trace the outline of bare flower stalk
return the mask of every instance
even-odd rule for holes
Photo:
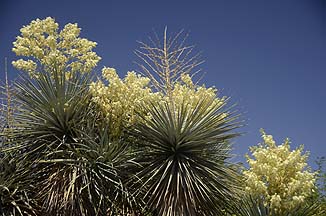
[[[7,62],[7,58],[5,58],[5,85],[7,101],[6,119],[7,124],[9,128],[12,126],[13,116],[12,117],[13,112],[12,107],[12,103],[11,92],[8,77],[8,71]]]
[[[168,37],[167,32],[167,27],[165,27],[163,41],[160,40],[156,33],[154,33],[155,39],[149,37],[150,44],[139,41],[140,46],[139,50],[135,50],[135,54],[141,59],[142,63],[135,62],[140,66],[142,73],[151,79],[152,84],[156,90],[161,91],[169,97],[171,97],[174,84],[181,78],[181,75],[186,74],[193,76],[202,70],[196,68],[204,62],[201,58],[200,53],[193,54],[193,51],[195,47],[194,45],[189,46],[185,45],[186,40],[189,34],[185,34],[183,30],[179,31],[175,36]]]
[[[4,132],[8,132],[8,129],[12,128],[13,122],[14,109],[15,109],[12,96],[13,90],[10,84],[8,77],[8,73],[7,58],[5,58],[5,65],[4,69],[5,77],[5,81],[1,87],[1,98],[1,115],[0,119],[1,125],[1,131]]]

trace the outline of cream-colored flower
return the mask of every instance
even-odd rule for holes
[[[39,72],[43,70],[51,71],[54,68],[73,73],[77,71],[83,73],[90,72],[97,64],[101,58],[91,50],[96,47],[96,43],[88,40],[79,36],[81,29],[75,24],[68,23],[60,32],[59,29],[59,25],[53,18],[49,17],[43,20],[37,19],[33,21],[28,25],[21,29],[21,35],[17,37],[12,50],[16,53],[17,56],[23,56],[24,58],[13,61],[13,66],[34,76]]]
[[[303,146],[301,146],[297,149],[292,151],[290,149],[290,142],[287,138],[282,145],[277,145],[271,135],[267,135],[262,129],[262,137],[264,142],[256,146],[250,148],[253,158],[246,156],[250,168],[243,172],[246,179],[245,186],[247,192],[252,195],[263,196],[265,197],[265,205],[269,205],[276,212],[281,213],[283,211],[295,208],[304,203],[305,199],[310,196],[315,187],[316,173],[309,172],[306,161],[308,157],[307,153],[303,154]]]
[[[90,87],[90,91],[92,95],[92,99],[98,106],[105,119],[108,121],[110,134],[114,136],[118,136],[121,135],[123,129],[132,125],[138,121],[136,113],[138,112],[142,112],[146,105],[160,101],[162,97],[161,94],[152,92],[149,86],[149,79],[136,74],[135,72],[128,72],[125,78],[121,79],[114,68],[106,67],[102,69],[102,77],[109,83],[106,85],[101,81],[93,82]]]
[[[150,87],[150,79],[139,75],[134,72],[128,72],[124,79],[121,79],[114,68],[106,67],[102,69],[102,76],[108,83],[106,86],[103,81],[98,81],[91,84],[90,89],[93,99],[92,99],[98,106],[102,114],[107,119],[110,126],[110,133],[116,136],[120,135],[123,128],[128,127],[139,121],[139,113],[143,113],[145,118],[150,118],[149,113],[144,113],[150,104],[161,103],[170,103],[178,108],[182,106],[187,106],[190,108],[195,109],[197,105],[202,98],[209,98],[205,101],[211,106],[217,105],[223,105],[225,102],[225,98],[220,98],[216,97],[216,89],[212,88],[206,88],[203,86],[194,86],[189,75],[183,75],[183,81],[175,83],[172,90],[171,98],[158,91],[154,93]],[[228,113],[221,113],[219,118],[223,119],[228,117]],[[183,82],[188,82],[187,84]]]

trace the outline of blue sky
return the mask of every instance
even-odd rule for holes
[[[223,95],[231,96],[234,103],[238,103],[238,108],[242,113],[247,125],[241,130],[247,133],[235,141],[234,152],[239,155],[236,161],[244,161],[243,156],[248,150],[249,146],[257,144],[261,140],[259,132],[260,127],[272,134],[279,144],[286,136],[291,139],[293,148],[305,143],[305,149],[311,152],[310,166],[314,166],[313,162],[317,156],[326,156],[326,83],[326,0],[275,0],[271,1],[253,0],[217,0],[213,1],[173,0],[158,1],[142,0],[97,1],[67,0],[46,1],[42,0],[1,0],[0,5],[0,57],[1,79],[4,65],[4,57],[8,57],[9,63],[16,58],[11,51],[12,44],[22,26],[37,18],[54,17],[61,26],[67,23],[78,23],[82,30],[82,36],[97,42],[98,46],[95,50],[102,58],[97,70],[105,66],[115,67],[122,77],[128,70],[134,70],[138,67],[132,62],[138,59],[132,52],[138,47],[137,40],[143,41],[155,31],[163,36],[164,27],[168,25],[168,31],[172,33],[184,29],[190,32],[188,44],[195,44],[198,50],[203,52],[203,57],[206,61],[201,67],[206,74],[203,80],[207,86],[216,86]],[[10,78],[17,76],[15,70],[9,66]]]

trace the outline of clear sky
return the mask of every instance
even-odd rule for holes
[[[137,59],[133,52],[138,47],[137,40],[145,40],[154,30],[163,34],[164,27],[168,26],[168,32],[177,32],[181,29],[191,32],[188,43],[196,45],[198,50],[203,52],[203,56],[206,61],[201,67],[206,74],[203,80],[207,86],[216,86],[224,95],[231,96],[246,120],[247,125],[241,130],[247,133],[235,141],[235,153],[240,155],[237,160],[244,161],[243,156],[248,150],[249,146],[257,144],[261,140],[259,132],[260,127],[272,134],[279,144],[286,136],[292,140],[293,148],[305,143],[305,149],[311,152],[310,166],[314,166],[313,162],[317,156],[326,156],[326,33],[326,0],[205,0],[201,1],[185,0],[167,0],[163,1],[149,0],[104,0],[100,1],[92,0],[0,0],[0,70],[4,71],[4,57],[8,57],[9,63],[16,58],[11,51],[12,45],[22,26],[37,18],[54,17],[61,26],[69,22],[78,23],[82,30],[81,36],[97,42],[98,46],[95,50],[102,58],[97,71],[104,66],[115,67],[122,77],[128,70],[138,69],[133,62]],[[16,77],[16,71],[9,66],[10,77]]]

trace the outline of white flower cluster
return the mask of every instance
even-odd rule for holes
[[[21,36],[18,36],[13,44],[14,46],[13,51],[19,56],[24,56],[28,58],[27,60],[21,59],[12,62],[15,68],[28,72],[31,75],[37,75],[38,71],[44,69],[50,71],[54,69],[65,70],[69,73],[79,72],[84,73],[91,71],[97,64],[101,58],[91,50],[96,47],[96,43],[79,37],[80,31],[81,29],[75,24],[68,23],[60,32],[59,30],[59,26],[53,18],[49,17],[42,20],[38,19],[34,20],[28,25],[21,28]]]
[[[153,92],[149,86],[150,82],[149,78],[138,75],[134,72],[128,72],[124,79],[120,79],[114,68],[109,68],[105,67],[102,71],[102,75],[105,80],[109,82],[106,86],[103,81],[98,81],[91,84],[90,90],[93,97],[93,101],[100,107],[100,110],[107,120],[110,126],[110,132],[114,135],[119,135],[124,127],[128,127],[138,121],[137,114],[142,113],[144,116],[149,117],[148,113],[144,113],[149,104],[162,103],[173,103],[178,109],[183,105],[195,108],[201,98],[208,98],[205,102],[212,106],[217,104],[222,105],[225,103],[225,98],[216,98],[216,89],[212,88],[206,88],[203,86],[195,87],[189,75],[184,75],[181,77],[181,81],[175,84],[170,98],[166,95],[160,92]],[[220,115],[221,118],[227,118],[227,113]]]
[[[218,105],[222,106],[222,105],[226,103],[226,98],[223,97],[221,98],[216,97],[217,90],[213,87],[207,88],[204,86],[198,86],[194,84],[189,74],[184,74],[179,78],[181,78],[181,82],[176,82],[174,85],[171,95],[175,104],[178,106],[182,105],[181,104],[195,108],[195,107],[201,99],[206,98],[208,103],[211,103],[211,106]]]
[[[308,154],[302,154],[303,150],[303,146],[293,151],[290,150],[290,143],[289,139],[286,139],[283,144],[277,146],[272,136],[266,134],[262,129],[262,137],[264,141],[261,145],[249,148],[254,158],[250,158],[247,154],[247,161],[250,166],[249,170],[244,171],[244,175],[246,180],[246,191],[250,194],[256,196],[263,197],[266,205],[271,207],[275,212],[282,213],[283,211],[295,208],[304,203],[305,199],[311,195],[315,188],[315,174],[306,169]]]
[[[136,112],[142,112],[142,108],[149,104],[147,103],[160,101],[162,96],[158,93],[153,93],[149,85],[150,80],[146,77],[142,77],[134,72],[128,72],[124,79],[120,79],[114,68],[106,67],[102,69],[102,75],[105,80],[109,82],[107,86],[101,81],[93,82],[90,87],[90,91],[93,97],[92,99],[100,108],[101,112],[108,121],[111,135],[116,136],[120,135],[122,129],[135,123],[137,119]]]

